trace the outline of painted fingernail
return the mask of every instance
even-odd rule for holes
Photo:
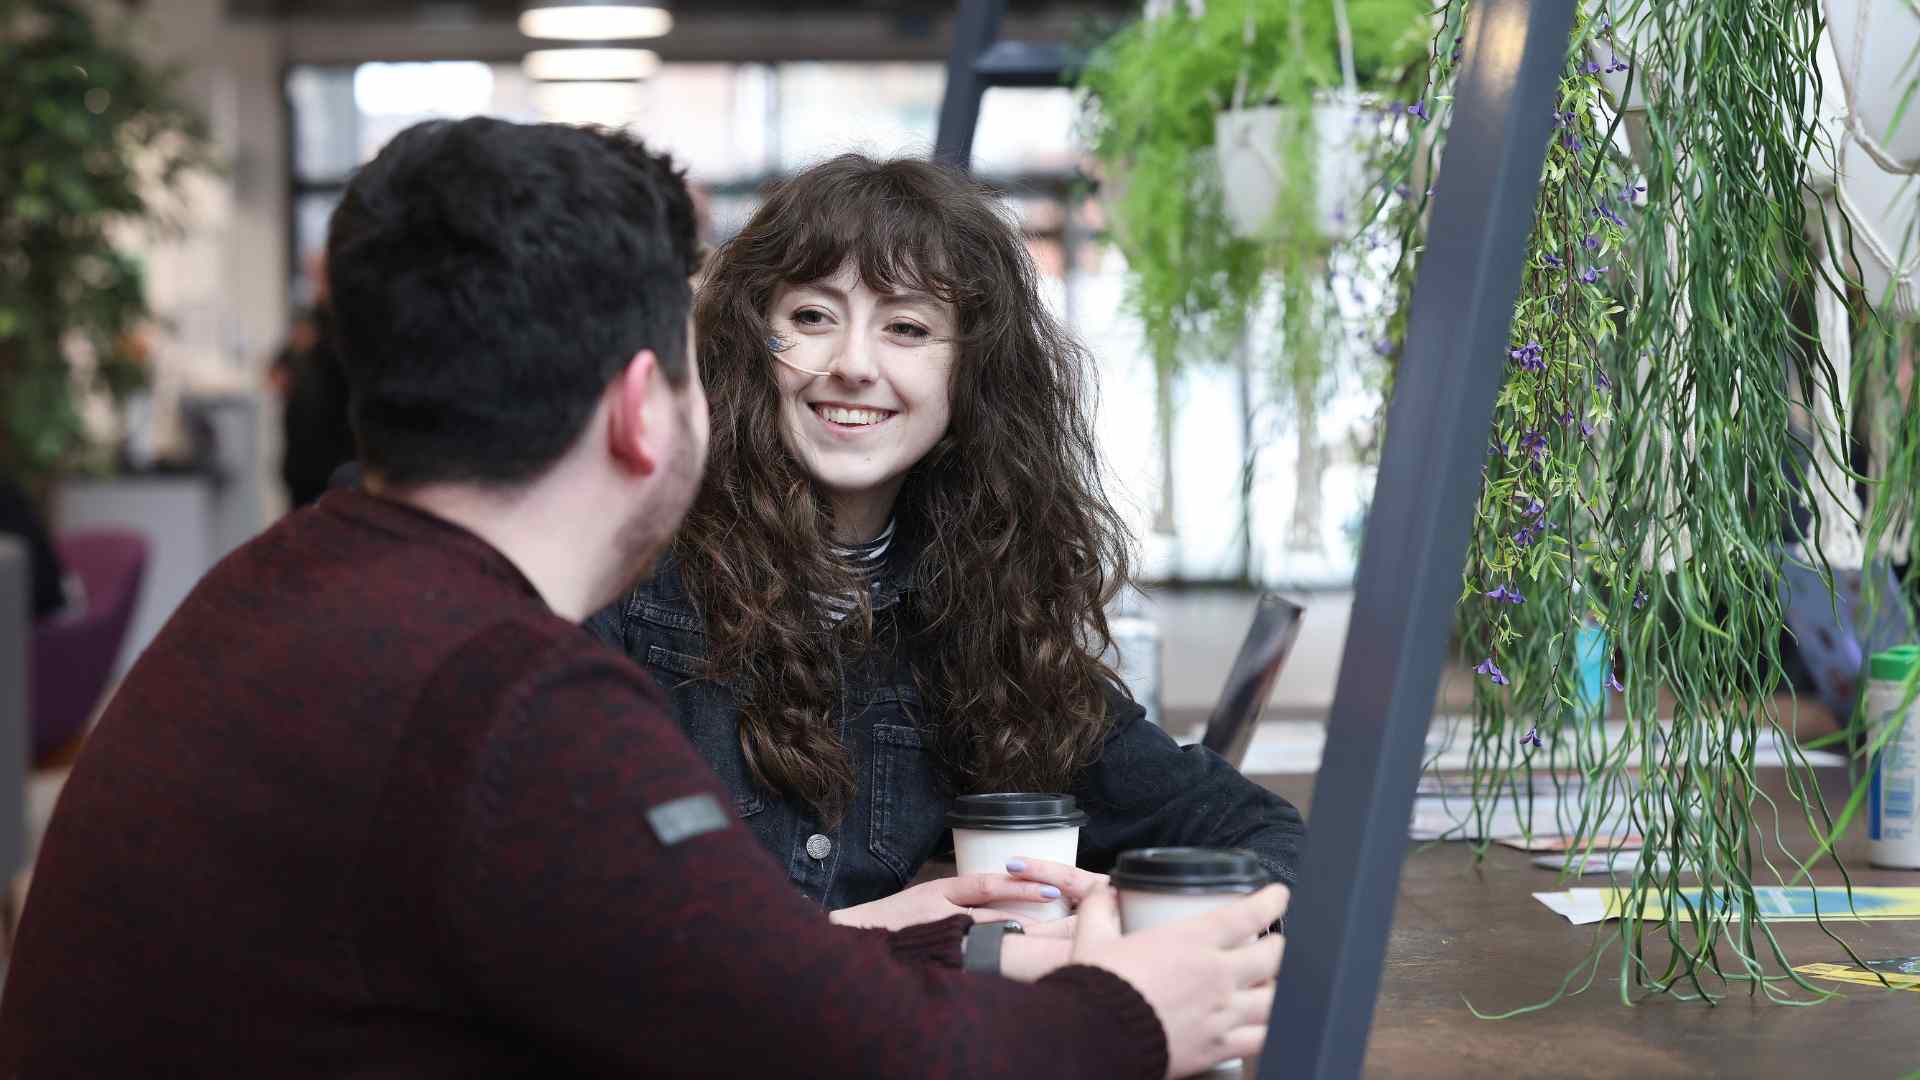
[[[1009,873],[1020,873],[1025,871],[1027,867],[1025,860],[1018,858],[1008,859],[1006,864],[1006,868]]]
[[[1048,899],[1053,899],[1058,898],[1061,894],[1059,888],[1049,885],[1045,885],[1041,887],[1041,894]]]

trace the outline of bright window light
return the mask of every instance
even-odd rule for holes
[[[650,50],[625,48],[561,48],[536,50],[527,53],[523,61],[523,70],[530,79],[543,82],[564,81],[580,81],[639,80],[651,77],[660,67],[660,57]]]
[[[361,113],[370,116],[436,116],[463,117],[490,110],[494,86],[493,72],[487,64],[476,62],[428,62],[424,63],[364,63],[355,68],[353,80],[355,103]]]
[[[640,86],[631,82],[553,82],[538,84],[531,88],[531,98],[542,119],[552,122],[574,124],[593,124],[613,128],[623,128],[635,121],[641,106]]]
[[[672,14],[662,6],[635,4],[557,4],[543,7],[529,7],[520,15],[519,28],[528,37],[555,40],[617,40],[658,37],[667,34],[673,26]]]

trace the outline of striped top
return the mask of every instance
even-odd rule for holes
[[[832,545],[833,553],[848,564],[869,585],[878,578],[895,533],[896,522],[892,518],[874,539],[858,544],[845,546],[837,544]],[[831,620],[837,624],[858,608],[858,598],[852,595],[826,596],[814,595],[825,608]]]

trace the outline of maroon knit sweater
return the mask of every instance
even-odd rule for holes
[[[1159,1077],[1167,1067],[1165,1042],[1149,1005],[1121,979],[1094,967],[1068,967],[1032,986],[956,971],[962,917],[894,934],[836,928],[790,887],[759,845],[728,813],[717,828],[667,845],[647,811],[685,796],[725,797],[644,673],[549,611],[524,576],[482,540],[437,518],[365,494],[333,493],[224,560],[192,593],[133,669],[79,759],[46,837],[0,1008],[0,1075],[455,1076],[520,1074]]]

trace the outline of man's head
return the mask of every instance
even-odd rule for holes
[[[538,483],[571,455],[584,455],[632,478],[653,522],[671,530],[696,486],[705,452],[706,410],[692,358],[688,313],[697,258],[693,208],[685,183],[668,158],[615,131],[474,119],[420,124],[396,136],[352,181],[330,225],[327,267],[360,456],[370,477],[395,490],[454,484],[506,492]]]

